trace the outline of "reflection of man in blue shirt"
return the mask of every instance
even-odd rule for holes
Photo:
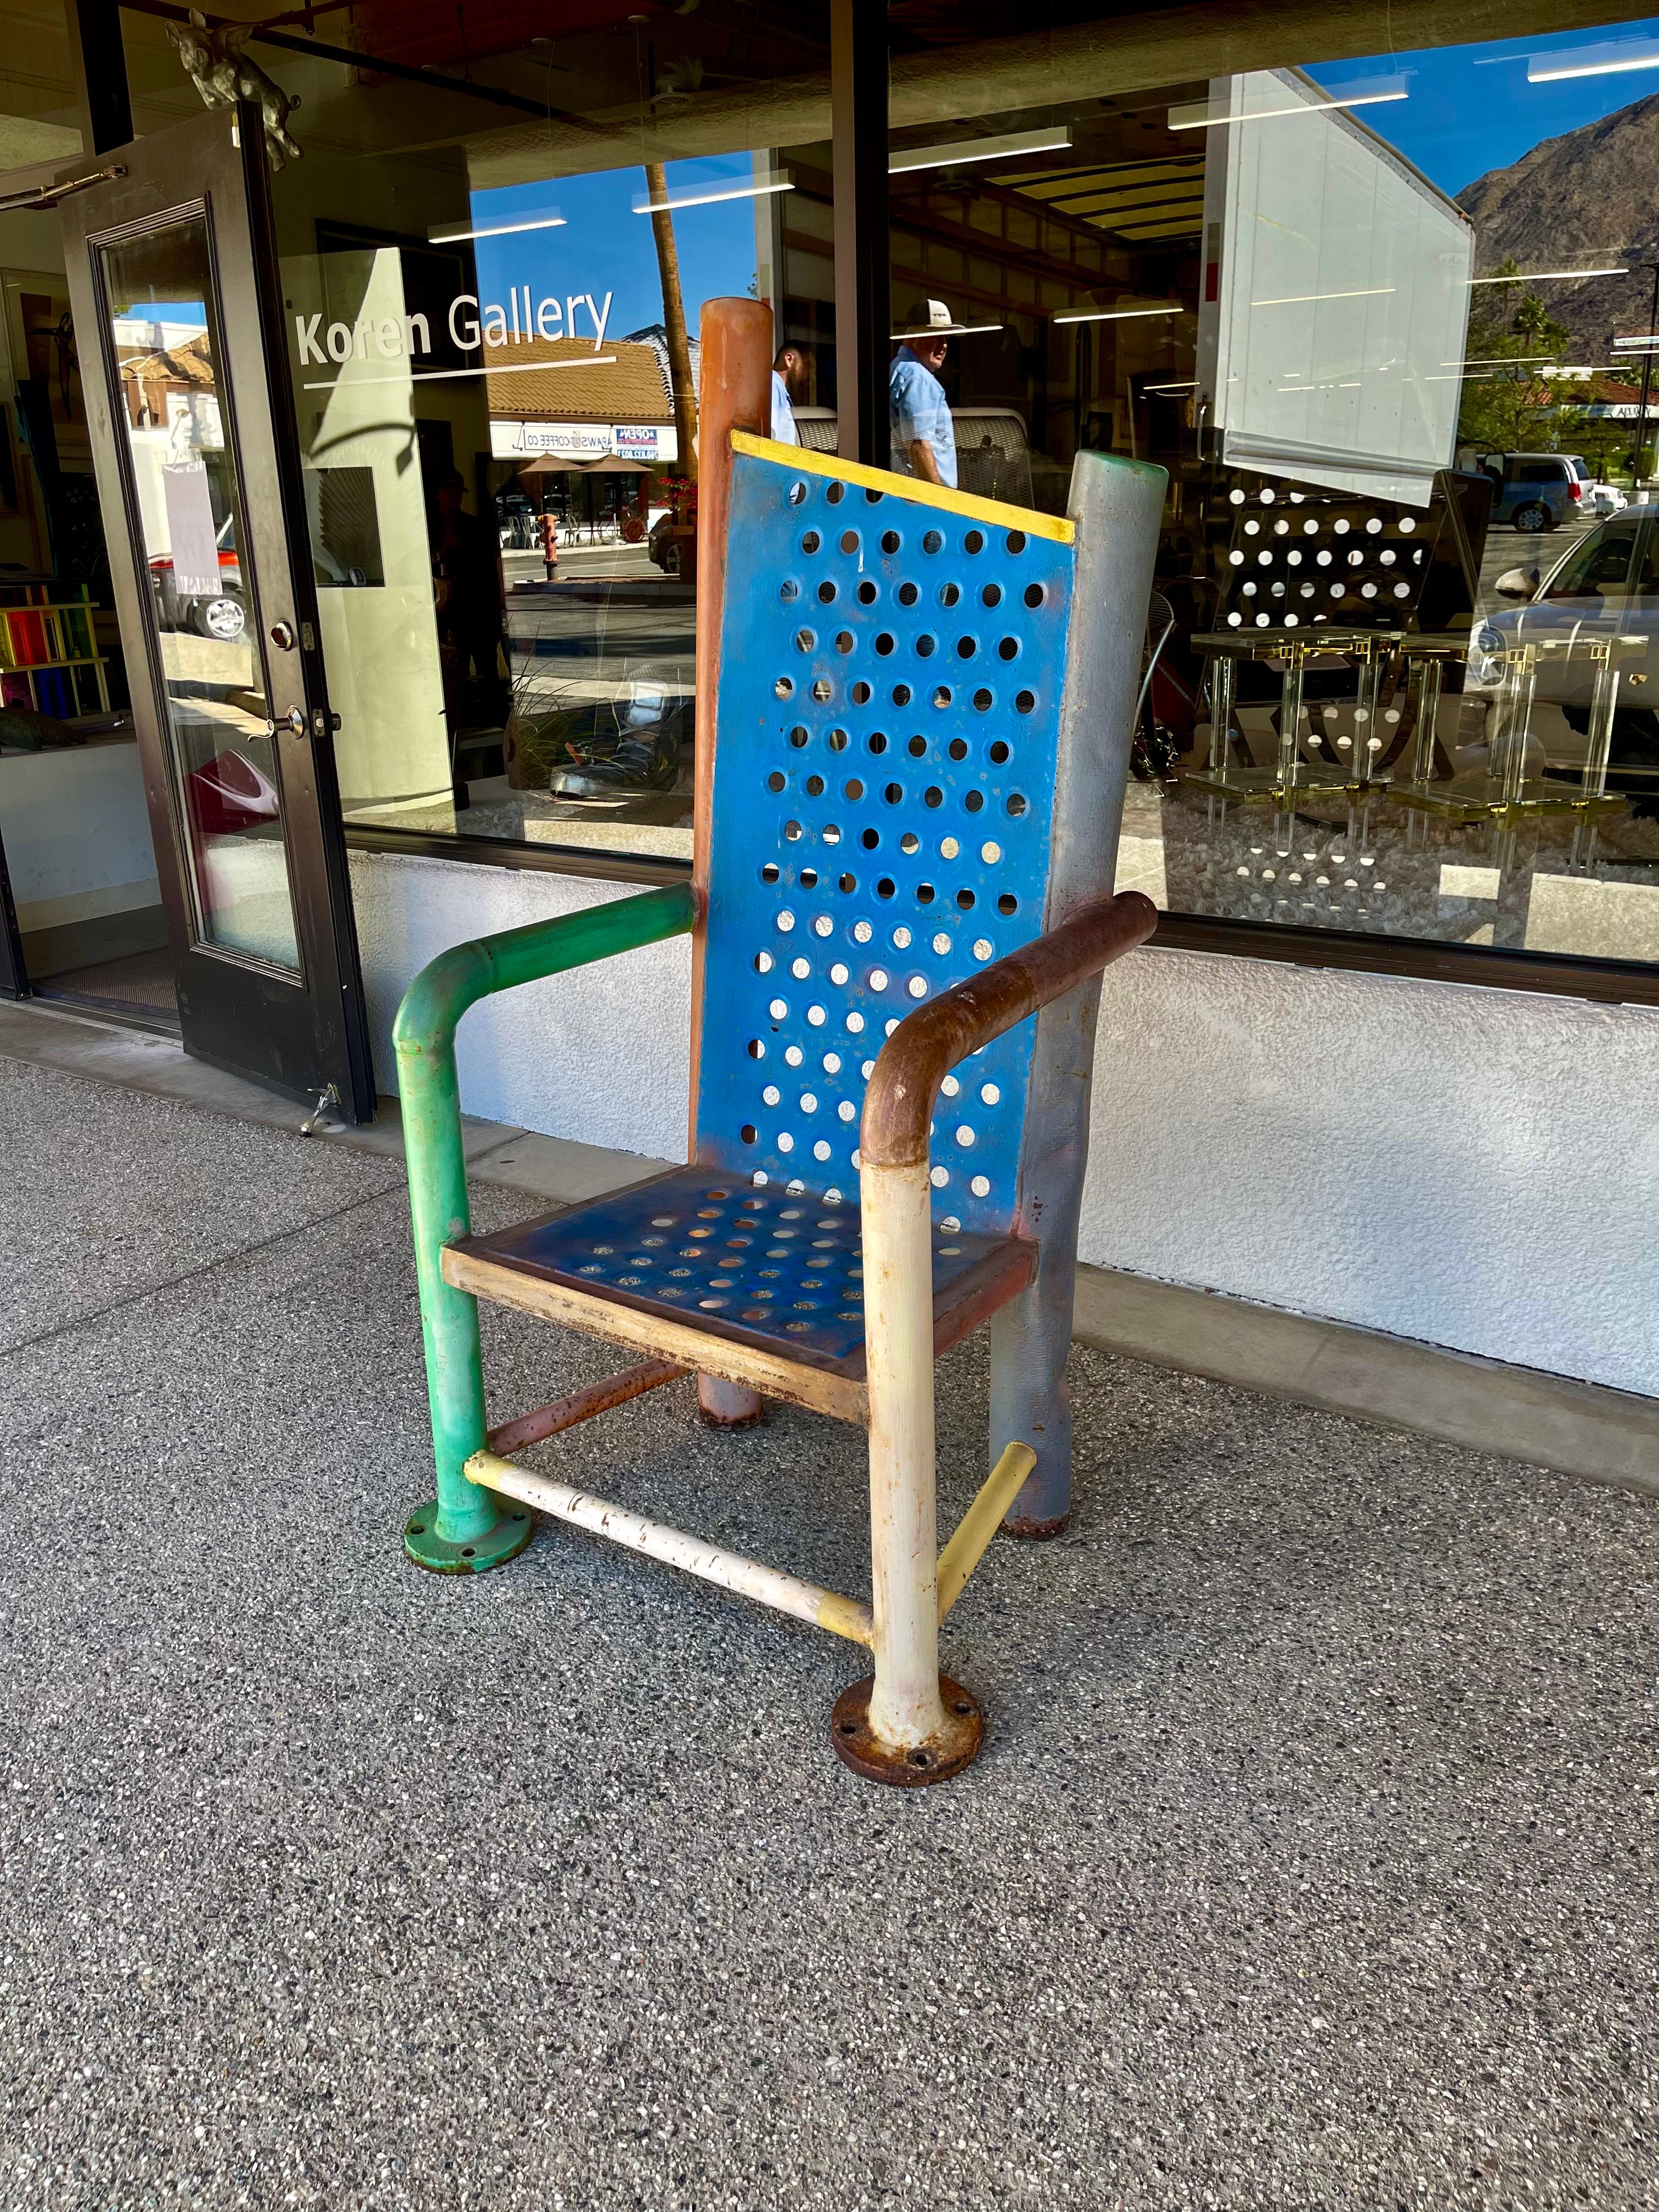
[[[890,370],[890,467],[896,472],[915,476],[937,485],[956,488],[957,481],[956,444],[949,407],[937,373],[945,362],[948,331],[952,327],[949,307],[939,301],[929,300],[926,304],[927,327],[912,332],[902,343]],[[910,319],[921,322],[920,311]]]
[[[770,434],[775,441],[796,444],[800,442],[793,405],[795,396],[806,388],[809,373],[806,360],[798,346],[786,345],[778,351],[773,365]]]

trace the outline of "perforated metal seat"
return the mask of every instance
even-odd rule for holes
[[[977,1707],[937,1672],[938,1622],[1018,1494],[1022,1529],[1053,1534],[1069,1510],[1071,1417],[1064,1383],[1100,968],[1147,935],[1155,911],[1134,892],[1109,897],[1164,472],[1097,455],[1080,459],[1067,517],[1030,514],[757,437],[769,399],[770,314],[757,303],[714,302],[705,315],[699,561],[696,847],[693,881],[455,950],[416,981],[398,1020],[440,1495],[410,1517],[405,1545],[428,1568],[476,1571],[512,1555],[528,1531],[498,1500],[518,1500],[611,1535],[872,1645],[876,1674],[835,1721],[836,1749],[860,1771],[905,1783],[935,1779],[966,1763],[979,1742]],[[455,1021],[477,995],[690,929],[693,939],[691,1165],[625,1192],[486,1237],[469,1234],[452,1044]],[[695,1367],[713,1419],[757,1419],[763,1393],[868,1425],[874,1595],[869,1607],[799,1582],[514,1466],[505,1455]],[[489,1297],[651,1353],[646,1364],[505,1425],[500,1451],[486,1449],[476,1297]],[[992,1476],[936,1566],[932,1359],[992,1318]]]
[[[853,1378],[865,1373],[864,1270],[860,1215],[855,1204],[775,1185],[760,1188],[693,1167],[493,1235],[465,1238],[452,1248],[471,1257],[690,1324],[734,1342],[756,1344]],[[940,1351],[1030,1279],[1035,1249],[1030,1243],[936,1225],[933,1243],[935,1349]]]

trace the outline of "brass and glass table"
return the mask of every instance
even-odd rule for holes
[[[1622,633],[1614,626],[1574,622],[1551,634],[1511,633],[1502,648],[1484,657],[1499,664],[1500,674],[1486,769],[1477,774],[1433,781],[1434,720],[1445,662],[1468,651],[1469,638],[1407,638],[1403,651],[1420,665],[1413,669],[1413,697],[1418,717],[1410,776],[1393,787],[1391,795],[1410,807],[1467,824],[1489,818],[1507,830],[1531,815],[1576,815],[1581,823],[1624,805],[1623,795],[1606,793],[1607,779],[1621,676],[1630,663],[1646,653],[1646,637]],[[1527,774],[1527,757],[1538,677],[1576,655],[1592,667],[1586,759],[1578,781]]]
[[[1209,755],[1206,766],[1186,775],[1184,781],[1231,799],[1292,805],[1297,798],[1325,794],[1370,795],[1389,780],[1377,764],[1383,748],[1380,706],[1385,672],[1403,637],[1400,631],[1322,627],[1262,629],[1196,635],[1191,644],[1208,656],[1212,711]],[[1353,730],[1347,762],[1340,757],[1340,740],[1326,758],[1303,759],[1298,744],[1306,669],[1315,662],[1337,659],[1350,662],[1358,675]],[[1275,664],[1281,672],[1281,692],[1276,762],[1269,768],[1237,769],[1230,759],[1238,664],[1243,660]],[[1325,740],[1310,731],[1310,750],[1318,751]]]

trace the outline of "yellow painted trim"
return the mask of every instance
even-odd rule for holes
[[[949,1613],[1036,1462],[1036,1453],[1022,1441],[1013,1441],[1006,1449],[939,1556],[937,1571],[939,1619],[942,1621]]]
[[[835,456],[733,430],[732,450],[810,474],[832,478],[915,503],[1061,544],[1075,543],[1075,525],[1068,519],[1024,509],[1014,505],[929,484],[922,480],[842,459]]]

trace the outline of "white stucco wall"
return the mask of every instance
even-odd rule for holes
[[[488,1000],[466,1014],[457,1039],[463,1109],[468,1113],[580,1141],[678,1160],[686,1157],[690,963],[689,939],[680,938]],[[391,1027],[406,985],[425,963],[453,944],[587,907],[638,888],[544,872],[354,852],[349,862],[377,1084],[383,1092],[398,1089]]]
[[[1107,973],[1080,1256],[1091,1261],[1641,1392],[1659,1395],[1659,1011],[1191,953],[1144,951]],[[485,1003],[461,1030],[461,1091],[468,1111],[549,1133],[667,1158],[684,1157],[690,953],[682,939]],[[351,865],[380,1083],[394,1088],[390,1024],[408,978],[446,945],[620,895],[629,888],[538,873],[357,854]]]

